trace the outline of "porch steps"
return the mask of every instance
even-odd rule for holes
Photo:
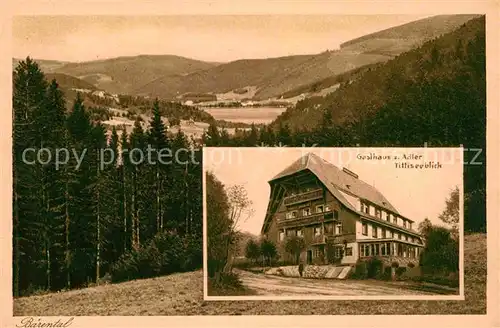
[[[349,266],[345,267],[344,267],[338,276],[338,279],[345,279],[348,274],[351,270],[351,267]]]
[[[342,267],[336,267],[332,270],[328,270],[330,271],[326,274],[325,278],[337,278],[343,269]]]

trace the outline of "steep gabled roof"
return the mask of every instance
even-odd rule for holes
[[[281,179],[299,172],[307,170],[313,173],[329,191],[334,196],[345,206],[349,209],[357,213],[363,214],[350,202],[344,196],[344,194],[350,194],[370,202],[393,213],[400,215],[396,208],[383,196],[383,194],[374,187],[348,173],[347,173],[313,153],[309,153],[297,160],[275,176],[269,182],[272,189],[276,187],[276,183]],[[268,205],[268,209],[262,230],[264,231],[272,215]]]
[[[278,174],[274,178],[270,180],[270,183],[287,176],[289,176],[303,170],[310,170],[328,189],[336,197],[348,208],[355,210],[352,206],[339,191],[342,191],[368,201],[393,213],[400,214],[397,210],[376,188],[369,184],[340,169],[334,165],[326,161],[317,155],[312,153],[308,153],[293,163]]]

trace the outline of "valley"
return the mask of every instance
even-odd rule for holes
[[[297,116],[310,115],[315,117],[304,122],[306,128],[312,122],[318,122],[319,105],[313,112],[302,109],[304,101],[323,102],[322,98],[332,99],[339,89],[358,80],[367,73],[403,54],[420,47],[426,42],[456,29],[478,15],[439,15],[393,27],[344,42],[338,49],[324,51],[316,54],[298,55],[261,59],[242,59],[229,62],[208,62],[172,55],[150,55],[128,56],[83,62],[68,62],[52,60],[36,60],[49,80],[55,78],[71,102],[80,89],[91,90],[95,97],[85,97],[87,106],[119,107],[132,113],[128,121],[117,115],[105,121],[106,125],[131,127],[137,111],[136,106],[128,107],[116,100],[121,96],[151,100],[156,98],[168,102],[177,102],[185,105],[182,110],[190,106],[206,113],[204,119],[182,115],[179,128],[197,139],[212,121],[225,120],[224,126],[234,133],[232,123],[237,123],[241,127],[247,127],[251,124],[270,124],[289,107],[294,108],[288,115]],[[96,101],[96,91],[99,97],[112,99],[104,102]],[[19,63],[19,59],[13,58],[13,68]],[[147,109],[141,108],[139,112],[147,116]],[[290,126],[296,125],[292,119]]]

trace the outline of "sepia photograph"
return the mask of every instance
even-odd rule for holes
[[[213,296],[228,296],[256,295],[260,299],[329,299],[360,299],[393,297],[404,299],[463,299],[463,289],[459,288],[462,275],[461,253],[463,170],[462,148],[283,148],[204,148],[205,199],[206,295],[208,301]],[[443,295],[456,295],[450,298]]]
[[[490,52],[497,44],[490,42],[494,18],[479,7],[453,11],[421,10],[328,10],[332,6],[292,3],[286,12],[283,5],[221,5],[214,2],[200,4],[129,5],[92,4],[57,10],[56,4],[20,10],[7,21],[10,52],[6,50],[5,109],[0,125],[5,123],[3,183],[5,213],[1,232],[4,287],[8,327],[131,326],[190,326],[185,322],[233,318],[263,320],[269,315],[286,321],[308,316],[445,315],[491,315],[490,302],[494,302],[491,247],[495,200],[490,177],[498,167],[491,151],[499,142],[487,140],[487,124],[491,124],[491,77]]]

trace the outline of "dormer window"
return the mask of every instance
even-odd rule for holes
[[[316,213],[320,213],[324,212],[324,207],[323,205],[319,205],[317,206],[316,207]]]
[[[309,208],[304,208],[303,211],[303,216],[307,216],[311,215],[311,209]]]

